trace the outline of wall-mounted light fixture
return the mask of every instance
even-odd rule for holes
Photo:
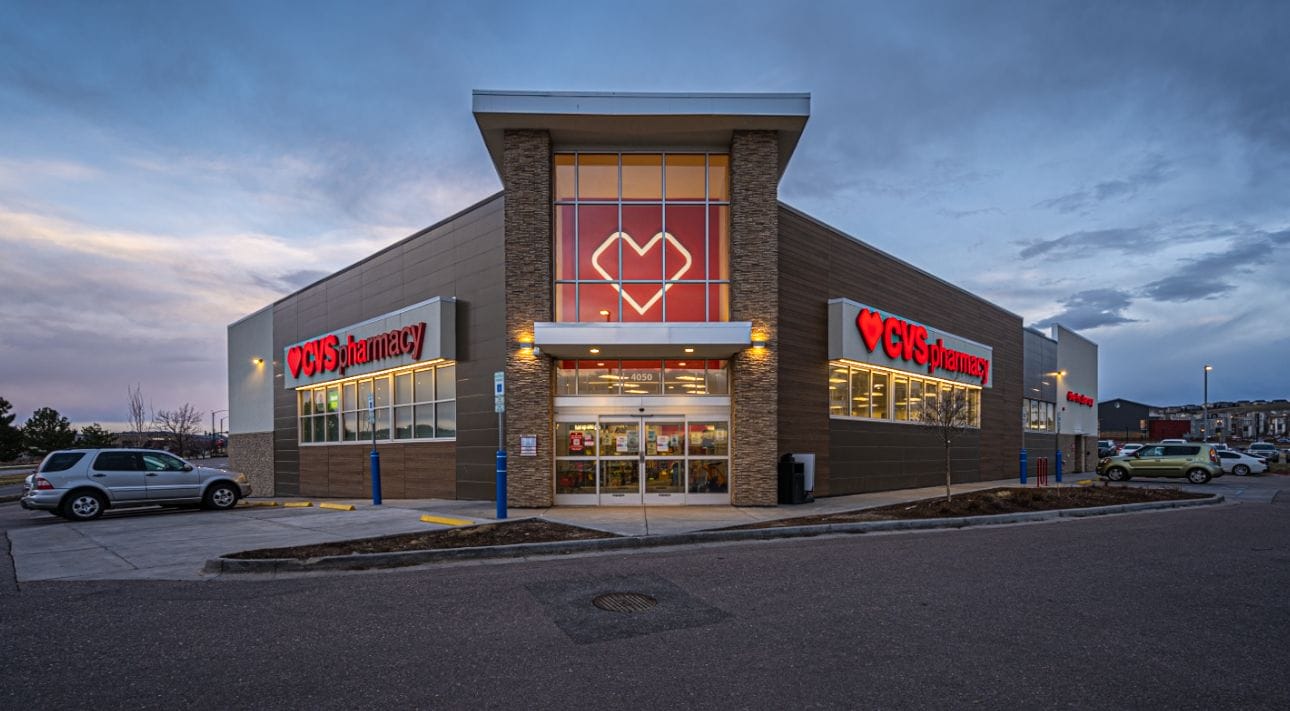
[[[598,313],[606,322],[610,321],[611,312],[607,309],[601,309]]]
[[[598,354],[600,353],[600,349],[596,347],[593,347],[588,350],[592,354]]]
[[[692,347],[687,347],[682,350],[687,354],[689,354],[694,353],[695,349]]]
[[[763,338],[758,339],[753,339],[751,342],[752,347],[759,350],[767,348],[767,341]]]
[[[251,359],[252,364],[259,366],[263,365],[264,361],[263,357],[255,357]]]

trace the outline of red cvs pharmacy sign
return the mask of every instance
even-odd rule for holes
[[[1094,400],[1091,397],[1068,390],[1066,398],[1068,401],[1083,405],[1091,408],[1094,404]]]
[[[873,354],[880,347],[887,357],[925,367],[928,374],[935,375],[937,370],[966,375],[980,380],[982,386],[987,383],[989,375],[989,359],[963,352],[947,346],[941,337],[931,342],[927,327],[892,316],[883,317],[879,312],[863,307],[856,318],[856,325],[864,345]]]
[[[335,372],[343,376],[349,368],[410,354],[413,360],[420,360],[426,329],[426,322],[411,325],[357,340],[353,335],[346,335],[343,343],[340,336],[333,334],[290,347],[286,354],[287,365],[294,379]]]

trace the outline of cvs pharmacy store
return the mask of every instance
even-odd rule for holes
[[[965,402],[968,430],[951,449],[954,477],[961,482],[1001,476],[1021,445],[1021,318],[779,203],[777,187],[810,114],[808,94],[677,95],[475,92],[474,114],[504,190],[229,326],[231,465],[252,474],[257,492],[362,498],[368,493],[367,458],[374,437],[381,455],[384,496],[492,499],[499,431],[494,399],[495,372],[505,381],[504,443],[509,455],[509,499],[512,506],[587,505],[776,504],[776,462],[790,452],[811,465],[816,496],[928,485],[943,481],[944,445],[924,415],[949,398]]]

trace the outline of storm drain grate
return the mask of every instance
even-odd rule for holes
[[[644,594],[632,592],[612,592],[595,597],[592,601],[593,605],[600,609],[613,612],[639,612],[648,610],[657,605],[657,599]]]

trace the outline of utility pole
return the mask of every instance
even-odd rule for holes
[[[1207,363],[1204,367],[1203,416],[1202,429],[1203,441],[1207,442],[1209,434],[1208,419],[1208,376],[1213,367]]]

